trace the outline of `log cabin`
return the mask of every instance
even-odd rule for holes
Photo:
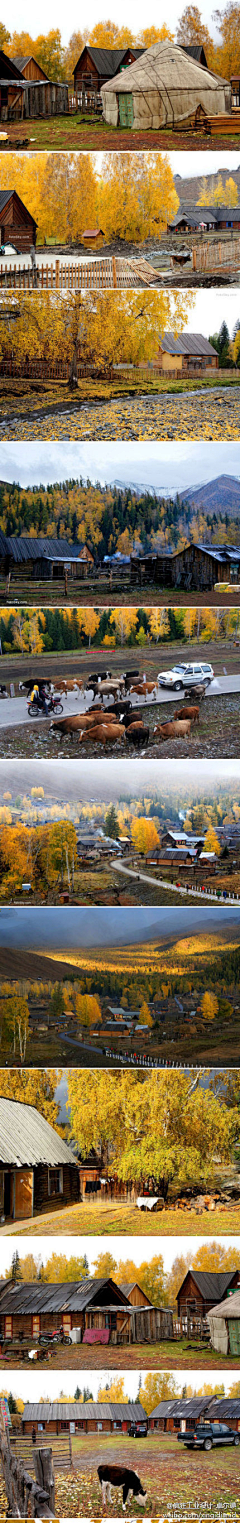
[[[151,1307],[152,1303],[146,1294],[139,1285],[137,1281],[132,1283],[128,1283],[120,1284],[120,1288],[123,1294],[125,1294],[131,1305],[135,1307]]]
[[[233,1271],[218,1272],[188,1270],[178,1292],[177,1299],[178,1317],[185,1318],[195,1316],[205,1318],[212,1307],[225,1299],[228,1291],[240,1286],[240,1273],[237,1268]]]
[[[42,70],[34,79],[20,70],[16,63],[12,60],[0,48],[0,120],[4,121],[13,120],[22,120],[26,118],[52,116],[58,114],[69,114],[68,85],[61,81],[49,81]]]
[[[18,56],[13,58],[12,61],[25,79],[33,81],[42,80],[49,83],[48,77],[43,69],[31,54],[26,56]]]
[[[146,1412],[140,1402],[107,1403],[91,1402],[82,1403],[75,1401],[67,1403],[47,1402],[38,1404],[34,1402],[29,1402],[25,1405],[22,1420],[22,1433],[31,1434],[34,1426],[37,1433],[47,1430],[48,1433],[60,1434],[67,1430],[72,1433],[80,1431],[86,1432],[109,1433],[119,1431],[126,1434],[132,1421],[148,1421]]]
[[[69,1203],[76,1202],[79,1197],[79,1178],[77,1161],[71,1149],[42,1115],[32,1106],[0,1096],[0,1217],[5,1220],[21,1220],[45,1210],[51,1205],[51,1210]]]
[[[67,540],[48,537],[44,537],[6,536],[0,530],[0,574],[10,574],[16,579],[27,578],[31,580],[47,579],[52,580],[68,572],[69,576],[84,578],[94,565],[94,556],[88,545],[78,543],[71,545]]]
[[[194,1397],[163,1400],[153,1409],[149,1417],[149,1430],[159,1430],[164,1433],[183,1431],[193,1427],[198,1421],[215,1421],[223,1422],[240,1431],[240,1398],[209,1396]]]
[[[42,1283],[10,1283],[0,1288],[0,1330],[5,1338],[10,1340],[22,1337],[29,1339],[38,1339],[40,1333],[50,1334],[61,1327],[68,1337],[76,1329],[80,1335],[75,1341],[88,1343],[95,1342],[110,1343],[113,1331],[117,1335],[125,1332],[125,1341],[129,1341],[131,1328],[131,1308],[128,1298],[110,1277],[98,1279],[89,1276],[79,1282]]]
[[[7,56],[1,48],[0,51],[0,120],[7,119],[8,111],[11,107],[16,95],[16,89],[20,89],[21,83],[23,89],[23,78],[19,67],[10,59]]]
[[[37,222],[30,213],[19,196],[16,190],[2,189],[0,192],[0,242],[2,246],[8,243],[13,245],[17,253],[24,253],[29,252],[30,248],[36,244]]]
[[[140,555],[131,555],[130,562],[130,583],[142,586],[146,583],[155,583],[166,589],[173,587],[181,587],[185,590],[193,589],[207,591],[213,589],[217,584],[225,582],[232,584],[240,582],[240,547],[229,545],[215,545],[197,544],[191,542],[182,549],[172,554],[168,552]]]
[[[154,361],[154,367],[161,371],[182,376],[217,370],[219,363],[218,355],[213,345],[203,335],[186,331],[177,336],[171,332],[165,333],[160,339],[157,356]]]
[[[86,104],[91,100],[95,105],[100,99],[100,91],[105,82],[116,75],[139,57],[146,50],[129,47],[122,49],[113,49],[92,47],[86,44],[74,68],[74,91],[81,104]]]

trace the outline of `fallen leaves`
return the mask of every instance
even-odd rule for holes
[[[148,439],[238,439],[240,435],[240,394],[237,388],[232,387],[222,393],[216,389],[203,392],[144,396],[132,399],[122,398],[94,406],[70,407],[66,413],[56,412],[52,415],[39,416],[26,420],[15,417],[12,422],[0,423],[0,438],[25,440],[44,439],[82,439],[86,440],[111,439],[141,440]]]

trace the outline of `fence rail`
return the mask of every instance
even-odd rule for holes
[[[221,273],[221,269],[231,271],[240,267],[240,238],[235,238],[230,241],[220,241],[216,243],[204,242],[198,246],[194,246],[192,252],[192,268],[196,273],[200,273],[214,271]]]
[[[41,1450],[49,1451],[49,1444],[51,1441],[51,1450],[55,1465],[56,1470],[60,1471],[72,1469],[72,1449],[71,1436],[69,1431],[63,1432],[59,1435],[49,1434],[46,1429],[45,1433],[38,1434],[38,1441],[41,1440]],[[26,1464],[31,1473],[34,1473],[35,1457],[37,1451],[30,1434],[10,1434],[10,1445],[11,1451],[17,1459]]]
[[[1,1416],[0,1445],[1,1467],[6,1491],[8,1507],[8,1517],[13,1518],[55,1518],[55,1481],[52,1456],[52,1448],[46,1446],[36,1449],[32,1445],[32,1456],[33,1462],[30,1469],[26,1467],[25,1462],[29,1457],[25,1446],[21,1454],[16,1451],[12,1442],[10,1442],[9,1431],[5,1426]]]
[[[0,287],[5,289],[40,290],[78,291],[85,290],[122,289],[141,284],[150,285],[158,279],[157,273],[145,259],[130,259],[105,255],[90,261],[68,261],[62,262],[58,259],[49,263],[37,263],[32,267],[10,264],[7,269],[2,262],[0,266]]]

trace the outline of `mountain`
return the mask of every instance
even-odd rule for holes
[[[230,174],[233,178],[238,190],[239,204],[240,202],[240,164],[236,170],[232,171],[230,166],[218,169],[216,173],[207,174],[204,163],[202,173],[198,175],[192,175],[191,177],[176,175],[174,178],[175,188],[181,205],[190,205],[195,206],[198,202],[201,191],[203,177],[212,193],[212,189],[220,177],[224,186]]]
[[[239,519],[240,513],[240,478],[223,474],[210,481],[198,487],[189,488],[185,491],[179,493],[180,502],[188,503],[191,507],[193,511],[203,510],[211,515],[214,513],[223,515],[227,513],[229,517]]]

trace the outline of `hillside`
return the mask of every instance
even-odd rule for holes
[[[212,480],[197,487],[189,488],[187,493],[179,492],[179,500],[190,505],[192,512],[197,512],[203,510],[204,513],[223,515],[227,512],[228,518],[239,520],[240,508],[240,479],[227,475],[221,475]]]
[[[196,205],[200,196],[203,177],[212,193],[212,187],[216,184],[221,176],[223,187],[231,174],[238,189],[239,201],[240,203],[240,166],[235,170],[231,172],[231,167],[223,168],[220,166],[216,173],[207,174],[204,162],[202,175],[193,175],[190,177],[177,175],[175,178],[175,188],[181,204]]]

